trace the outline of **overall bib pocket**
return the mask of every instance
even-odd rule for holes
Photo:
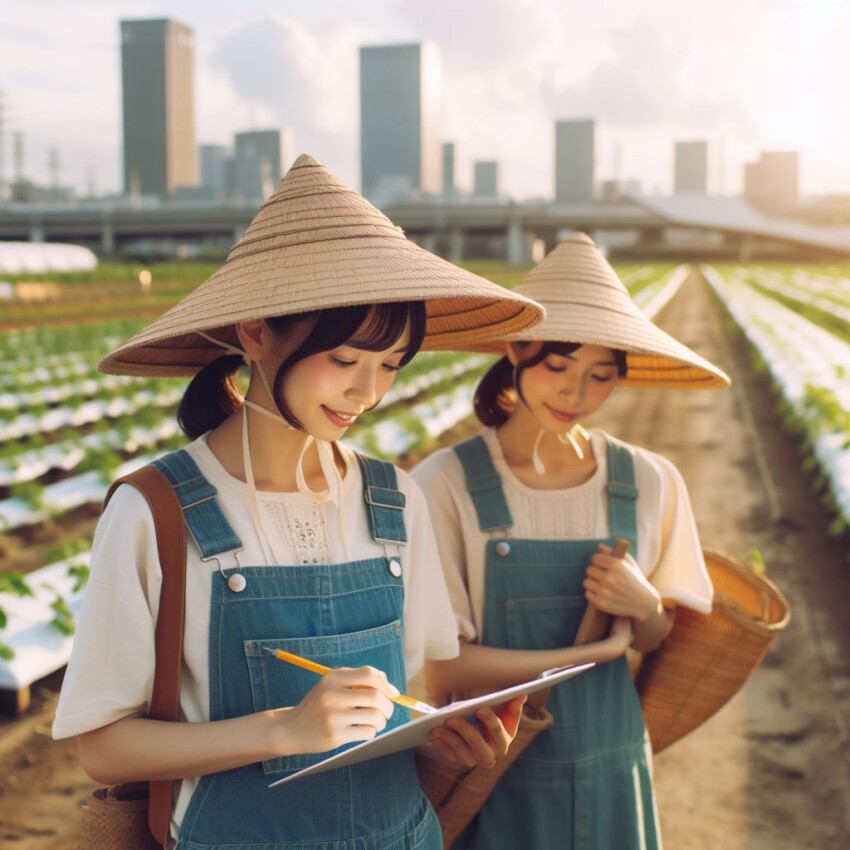
[[[320,678],[317,674],[277,659],[265,651],[281,649],[311,660],[330,668],[371,666],[385,672],[390,682],[403,692],[406,687],[405,667],[401,647],[401,622],[396,620],[386,625],[362,631],[334,635],[296,638],[248,640],[244,642],[244,651],[249,673],[254,712],[297,705],[318,682]],[[263,772],[268,775],[304,769],[354,745],[348,744],[329,752],[301,754],[270,759],[262,762]],[[384,732],[409,720],[409,710],[394,704],[394,709]]]
[[[568,647],[573,645],[580,620],[587,603],[584,596],[552,596],[505,600],[507,648],[516,649],[544,649]]]

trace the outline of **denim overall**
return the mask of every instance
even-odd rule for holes
[[[399,691],[406,691],[402,630],[404,590],[399,558],[380,557],[339,564],[237,567],[247,584],[239,593],[230,589],[220,570],[213,571],[209,637],[210,721],[297,704],[318,681],[317,675],[274,658],[263,649],[283,649],[331,667],[371,665],[384,671]],[[418,783],[412,750],[301,779],[269,790],[270,783],[327,757],[330,753],[283,756],[200,778],[181,826],[178,850],[225,847],[236,850],[437,850],[443,846],[438,822]],[[189,454],[181,450],[155,462],[173,484],[183,507],[185,520],[204,561],[243,548],[216,501],[216,490],[203,476]],[[393,465],[358,456],[364,484],[364,498],[372,539],[396,548],[407,541],[403,515],[404,501]],[[396,705],[386,730],[409,720],[408,710]]]
[[[554,726],[537,737],[505,774],[475,820],[453,845],[454,850],[493,850],[527,848],[534,850],[642,850],[659,846],[644,720],[625,656],[553,687],[546,706],[554,716]],[[628,537],[636,545],[636,491],[632,453],[626,446],[610,440],[607,447],[608,477],[609,539],[555,541],[511,538],[505,535],[513,523],[499,477],[483,438],[477,437],[456,446],[482,531],[490,535],[486,548],[485,608],[482,644],[511,649],[545,649],[572,646],[586,605],[582,581],[600,542],[612,545],[614,536]]]

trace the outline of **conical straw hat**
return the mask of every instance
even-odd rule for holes
[[[464,349],[504,354],[506,341],[540,340],[598,345],[627,352],[628,373],[620,385],[647,388],[723,388],[731,382],[725,373],[653,324],[632,300],[626,288],[590,237],[583,233],[574,232],[528,273],[513,291],[533,299],[546,309],[546,319],[533,328],[506,335],[501,342],[483,342]]]
[[[223,350],[194,332],[199,331],[236,345],[235,322],[359,304],[421,300],[427,302],[426,338],[422,349],[456,349],[472,342],[517,332],[539,322],[545,312],[536,303],[457,267],[414,245],[388,218],[308,155],[301,155],[233,248],[224,265],[198,288],[98,363],[101,372],[148,376],[190,375],[222,355]]]

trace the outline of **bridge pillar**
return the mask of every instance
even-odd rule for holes
[[[739,249],[739,256],[738,258],[740,263],[748,263],[752,261],[754,244],[753,238],[751,234],[745,234],[740,238]]]
[[[436,253],[436,235],[433,231],[422,235],[420,239],[418,240],[421,247],[431,253]]]
[[[108,220],[103,220],[101,227],[101,251],[104,256],[112,256],[115,252],[115,235],[114,226],[112,222]]]
[[[30,222],[29,233],[29,241],[35,243],[41,243],[45,241],[45,235],[44,226],[42,222],[36,219],[32,219]]]
[[[529,262],[531,258],[531,244],[533,240],[533,236],[526,235],[523,229],[519,217],[512,217],[509,222],[506,241],[506,259],[508,264],[517,265],[525,264]]]
[[[456,228],[449,231],[449,260],[457,262],[464,260],[464,235],[462,230]]]

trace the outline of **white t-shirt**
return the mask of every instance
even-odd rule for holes
[[[708,576],[686,487],[676,467],[662,456],[634,446],[635,482],[639,492],[637,504],[637,563],[665,601],[678,603],[702,613],[710,613],[713,590]],[[452,448],[433,453],[411,472],[422,488],[429,505],[460,636],[472,642],[482,633],[485,591],[485,546],[491,535],[481,531],[461,463]],[[609,537],[608,518],[606,434],[593,428],[589,436],[598,468],[591,478],[581,485],[561,490],[532,489],[517,478],[505,461],[496,431],[490,428],[482,434],[500,477],[514,525],[505,535],[515,538],[554,540],[605,538]],[[672,500],[673,504],[670,536],[665,551],[661,552],[663,519]]]
[[[117,490],[99,522],[92,551],[91,573],[52,731],[55,739],[81,734],[131,715],[144,714],[152,688],[155,662],[154,637],[161,582],[153,520],[145,500],[133,486],[122,486]],[[331,501],[320,503],[300,493],[258,493],[259,508],[267,537],[279,564],[337,563],[383,556],[386,550],[369,535],[359,466],[352,451],[339,445],[346,466],[342,489],[344,548],[338,534],[338,508]],[[422,668],[425,659],[449,659],[459,654],[455,622],[439,562],[437,546],[424,496],[409,475],[397,469],[399,486],[406,498],[404,517],[409,543],[399,549],[404,585],[404,651],[408,679]],[[183,671],[180,694],[180,716],[191,723],[209,720],[208,642],[211,588],[210,573],[219,570],[215,561],[203,562],[189,534]],[[245,548],[237,557],[242,566],[265,565],[264,553],[249,512],[246,484],[228,474],[209,449],[205,434],[186,448],[202,472],[218,491],[218,504]],[[176,835],[197,780],[184,779],[173,814],[172,831]],[[221,565],[227,575],[236,565],[234,555],[222,554]]]

